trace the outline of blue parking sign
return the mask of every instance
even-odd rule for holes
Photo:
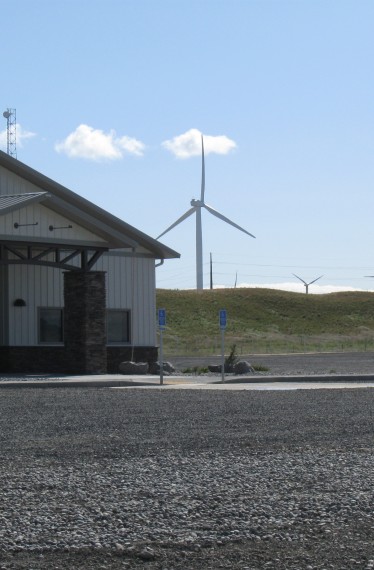
[[[164,329],[166,326],[166,309],[159,309],[158,312],[158,324],[160,329]]]
[[[221,309],[219,312],[219,319],[220,329],[223,330],[226,328],[227,322],[227,316],[226,311],[225,309]]]

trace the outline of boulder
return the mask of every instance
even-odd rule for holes
[[[125,361],[121,363],[120,362],[119,369],[120,373],[127,375],[143,375],[148,373],[149,366],[148,363],[142,363],[129,361]]]
[[[163,362],[163,373],[166,375],[170,375],[174,373],[175,369],[173,365],[169,362]],[[160,364],[158,360],[157,362],[153,362],[150,366],[150,371],[149,369],[150,374],[157,375],[161,374],[160,373]]]
[[[221,373],[221,365],[208,365],[208,368],[209,372],[219,374],[217,373]]]
[[[238,375],[247,374],[254,374],[254,370],[250,363],[247,363],[249,362],[243,360],[239,360],[234,366],[234,374]]]

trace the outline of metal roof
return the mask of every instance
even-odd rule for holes
[[[28,205],[31,203],[39,202],[48,197],[50,195],[46,192],[36,192],[34,193],[29,193],[13,195],[0,195],[0,215],[3,215],[20,208]]]
[[[40,199],[44,200],[44,205],[74,219],[83,226],[101,235],[107,240],[109,249],[113,249],[131,247],[135,249],[140,246],[146,249],[157,259],[179,258],[180,254],[101,208],[91,202],[5,153],[0,150],[0,165],[45,191],[37,194],[48,195]]]

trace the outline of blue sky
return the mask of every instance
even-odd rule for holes
[[[204,284],[209,287],[209,256],[212,252],[215,286],[251,285],[285,287],[304,292],[304,286],[292,274],[308,282],[323,274],[309,293],[354,288],[366,290],[374,288],[374,281],[364,275],[374,275],[374,115],[373,36],[374,4],[372,0],[16,0],[2,4],[2,74],[1,105],[17,112],[17,158],[155,238],[190,207],[190,200],[200,195],[201,161],[198,144],[200,132],[206,137],[206,202],[257,237],[253,239],[203,212]],[[195,225],[192,216],[160,240],[180,253],[182,259],[168,261],[156,271],[158,288],[195,288]],[[6,150],[6,120],[2,117],[0,147]]]

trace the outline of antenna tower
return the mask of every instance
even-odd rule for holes
[[[3,112],[3,117],[7,119],[7,154],[11,156],[16,159],[17,158],[16,143],[16,109],[9,108]]]

